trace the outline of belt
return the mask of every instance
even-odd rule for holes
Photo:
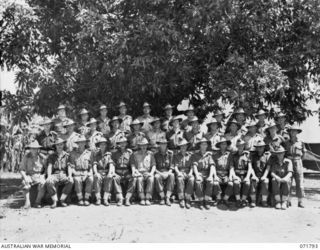
[[[302,157],[300,156],[288,156],[287,155],[288,159],[293,160],[302,160]]]
[[[66,174],[66,171],[64,170],[56,170],[58,171],[54,171],[53,174]]]
[[[82,176],[88,174],[88,171],[86,170],[78,170],[74,172],[75,177],[76,176],[80,176],[78,175]]]

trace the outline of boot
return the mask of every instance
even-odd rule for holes
[[[179,204],[181,208],[184,208],[186,205],[184,200],[180,200]]]
[[[123,199],[119,199],[117,203],[117,206],[122,206],[123,204]]]
[[[150,206],[151,204],[150,200],[146,200],[145,203],[146,206]]]
[[[130,206],[131,205],[130,200],[131,199],[127,198],[125,200],[125,206]]]
[[[101,200],[99,199],[97,199],[95,203],[96,206],[97,204],[97,206],[101,205]]]
[[[58,201],[54,200],[51,206],[52,210],[53,209],[57,207],[57,202]]]
[[[190,209],[191,208],[191,204],[190,200],[186,200],[186,201],[185,205],[186,209]]]
[[[287,208],[287,203],[286,202],[282,202],[281,204],[281,208],[282,210],[286,210]]]
[[[209,201],[204,201],[204,207],[207,211],[208,210],[210,209],[210,205]]]
[[[298,203],[298,207],[302,208],[306,208],[305,207],[302,201],[299,201]]]
[[[85,206],[90,206],[90,204],[89,200],[85,200],[84,203]]]
[[[165,200],[163,199],[161,199],[159,204],[161,205],[165,205]]]
[[[170,198],[168,196],[166,199],[166,204],[167,206],[171,206]]]
[[[108,199],[104,199],[103,202],[103,203],[105,206],[109,206],[110,204]]]
[[[276,209],[281,209],[281,207],[282,207],[280,202],[277,202],[275,206]]]

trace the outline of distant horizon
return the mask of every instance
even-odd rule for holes
[[[299,136],[301,140],[307,143],[320,143],[320,127],[318,115],[313,115],[309,117],[308,117],[300,126],[303,131],[302,132]],[[11,93],[15,93],[16,89],[16,86],[14,82],[14,72],[4,71],[0,70],[0,87],[1,91],[4,90],[10,91]],[[307,103],[309,108],[313,111],[317,111],[319,109],[320,105],[315,102],[315,100],[310,101],[310,99]],[[181,106],[185,106],[187,102],[183,102],[179,105]]]

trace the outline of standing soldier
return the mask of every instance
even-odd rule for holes
[[[152,121],[150,123],[152,127],[152,131],[151,129],[147,134],[147,136],[151,146],[154,146],[158,140],[165,138],[166,136],[165,132],[161,130],[161,122],[160,118],[156,117],[154,117]]]
[[[75,142],[77,143],[78,149],[71,152],[70,157],[69,165],[73,170],[75,189],[78,199],[78,205],[83,206],[81,205],[89,206],[90,204],[89,199],[91,195],[92,189],[93,180],[92,171],[91,152],[85,148],[87,141],[86,137],[81,134]],[[85,195],[83,200],[83,198],[83,187],[84,185]]]
[[[285,140],[284,139],[281,135],[277,134],[277,125],[273,122],[271,122],[266,128],[266,137],[264,138],[264,142],[266,143],[270,150],[273,150],[279,147],[279,146],[283,146]]]
[[[246,127],[248,131],[244,137],[245,138],[243,138],[246,143],[245,148],[245,150],[250,150],[252,149],[254,144],[258,141],[263,140],[263,136],[261,134],[257,133],[257,123],[254,121],[250,121],[246,126]]]
[[[250,156],[250,152],[244,151],[245,143],[242,139],[238,139],[236,144],[237,152],[233,155],[231,163],[231,170],[236,201],[238,207],[243,206],[241,207],[246,207],[248,204],[247,199],[250,189],[250,177],[252,170],[252,168]],[[256,204],[251,203],[252,208]]]
[[[89,113],[84,107],[80,112],[81,119],[78,129],[78,133],[82,135],[87,136],[87,133],[88,135],[90,129],[87,127],[87,123],[89,118]]]
[[[194,173],[195,177],[195,194],[198,200],[198,205],[199,209],[203,209],[202,204],[206,209],[210,209],[210,204],[208,203],[212,200],[213,182],[213,173],[215,164],[213,160],[211,152],[207,151],[209,142],[207,139],[203,138],[196,144],[199,150],[192,155],[191,160]]]
[[[182,120],[183,119],[176,116],[170,120],[169,125],[172,128],[166,133],[166,137],[168,141],[168,148],[174,152],[176,152],[178,149],[178,144],[179,140],[183,138],[183,132],[180,128],[180,123]]]
[[[246,119],[246,114],[243,108],[240,107],[238,108],[233,112],[233,116],[235,120],[239,123],[240,127],[240,131],[239,131],[241,135],[244,135],[247,131],[245,127]]]
[[[293,165],[293,176],[295,181],[296,187],[296,193],[298,197],[298,206],[302,208],[304,208],[303,199],[305,195],[304,193],[303,180],[304,182],[303,173],[303,165],[302,158],[304,157],[305,153],[305,148],[304,143],[300,140],[298,139],[297,134],[301,133],[302,131],[298,126],[297,124],[293,124],[288,128],[289,136],[290,134],[290,139],[285,142],[285,148],[287,152],[287,158],[291,160]]]
[[[127,107],[125,103],[124,102],[120,102],[119,106],[118,104],[119,112],[119,118],[123,120],[122,121],[120,125],[120,130],[124,132],[126,135],[130,135],[131,131],[131,127],[130,126],[132,122],[132,118],[131,116],[127,114]]]
[[[123,195],[122,184],[126,187],[127,187],[132,178],[130,171],[129,161],[132,154],[132,150],[131,149],[127,149],[127,139],[124,137],[120,137],[117,142],[118,150],[112,154],[112,159],[114,164],[113,171],[112,176],[113,174],[113,185],[116,193],[116,197],[118,201],[117,205],[120,206],[123,204]],[[127,192],[126,196],[125,203],[126,206],[130,206],[130,200],[132,196],[132,194],[134,190],[132,189],[133,185],[131,185],[131,189],[128,189]]]
[[[187,118],[181,122],[181,128],[184,132],[188,132],[193,128],[190,125],[190,124],[194,119],[196,117],[195,114],[195,110],[193,106],[191,104],[186,111],[185,109],[185,113],[187,117]]]
[[[74,131],[75,127],[75,122],[71,119],[67,119],[63,124],[66,130],[66,135],[65,133],[64,139],[66,142],[66,151],[69,153],[75,149],[76,147],[77,149],[77,143],[76,145],[75,140],[81,135]]]
[[[292,162],[287,158],[285,158],[285,150],[282,146],[278,146],[280,147],[273,149],[272,147],[271,152],[272,156],[268,162],[270,164],[272,183],[272,192],[274,196],[276,203],[275,209],[281,209],[285,210],[287,207],[287,200],[289,193],[291,180],[293,171]]]
[[[225,133],[225,129],[226,129],[224,121],[225,117],[225,112],[224,114],[221,110],[217,109],[219,110],[216,110],[212,116],[214,118],[215,118],[218,123],[220,133],[223,134]]]
[[[45,192],[45,181],[44,170],[45,158],[38,152],[41,147],[36,140],[32,142],[26,147],[30,150],[24,156],[21,163],[20,168],[20,173],[22,177],[22,182],[25,199],[25,203],[24,208],[30,208],[30,194],[29,192],[32,186],[37,185],[37,189],[38,191],[36,200],[34,204],[36,208],[41,208],[41,201],[44,196]]]
[[[135,151],[138,149],[137,144],[137,142],[143,140],[141,139],[146,137],[145,133],[142,132],[141,129],[143,125],[143,122],[142,122],[137,119],[136,119],[131,123],[130,127],[132,128],[132,132],[128,137],[129,148]]]
[[[95,192],[96,200],[95,205],[100,205],[102,198],[104,206],[109,206],[110,191],[112,182],[112,177],[110,168],[113,163],[110,152],[107,152],[107,141],[104,137],[100,137],[96,144],[99,150],[95,151],[92,155],[93,169],[93,185]],[[103,192],[103,196],[101,199],[101,190]]]
[[[97,120],[99,125],[99,129],[100,131],[104,136],[106,139],[108,136],[108,135],[110,132],[109,122],[110,120],[107,115],[108,112],[107,107],[106,105],[101,105],[99,109],[100,113],[100,115]]]
[[[39,124],[41,125],[43,129],[40,133],[36,138],[39,143],[42,147],[42,153],[46,155],[53,152],[53,145],[57,136],[57,133],[53,131],[51,131],[52,122],[51,119],[47,118],[46,118]]]
[[[139,195],[141,201],[140,202],[141,205],[151,205],[150,201],[152,198],[154,179],[154,174],[156,169],[156,165],[154,157],[152,153],[147,151],[148,143],[148,139],[144,138],[138,142],[139,151],[133,153],[130,159],[130,165],[132,170],[133,178],[136,178],[136,182]]]
[[[191,153],[186,151],[189,143],[183,138],[181,138],[177,145],[181,149],[178,153],[174,155],[173,160],[173,166],[176,173],[177,187],[179,201],[180,207],[190,209],[191,205],[191,197],[194,191],[194,182],[193,169],[191,166]]]
[[[258,140],[260,141],[255,142],[254,146],[251,150],[251,159],[252,165],[251,184],[250,190],[251,198],[251,202],[253,203],[253,207],[256,203],[256,197],[261,195],[262,199],[262,206],[267,207],[268,190],[269,180],[268,176],[270,171],[270,167],[267,163],[270,157],[270,152],[265,152],[265,147],[266,145],[263,140]]]
[[[231,141],[231,145],[229,146],[229,150],[234,152],[237,151],[236,142],[242,137],[241,128],[241,124],[235,120],[234,119],[230,121],[229,121],[226,128],[226,132],[225,137],[229,140]]]
[[[63,150],[64,146],[64,139],[58,138],[54,144],[55,148],[55,152],[48,157],[48,164],[47,173],[48,177],[46,181],[47,190],[52,199],[53,203],[50,208],[56,208],[58,200],[57,189],[58,186],[63,186],[62,194],[60,198],[60,202],[61,206],[65,207],[68,205],[65,201],[67,197],[70,193],[72,189],[73,185],[72,170],[68,164],[69,158],[69,154]]]
[[[258,121],[256,125],[257,127],[257,132],[263,137],[265,137],[265,130],[267,126],[266,120],[267,116],[267,113],[263,110],[259,110],[255,115],[256,119],[258,119]]]
[[[167,104],[164,108],[165,115],[164,116],[161,120],[162,120],[162,129],[166,132],[170,131],[172,127],[170,126],[170,122],[173,117],[173,108],[174,108],[171,104]]]
[[[151,129],[152,131],[152,125],[151,127],[150,123],[153,119],[154,118],[150,115],[151,109],[151,107],[149,103],[145,102],[143,105],[143,115],[138,117],[137,119],[142,122],[143,122],[142,131],[146,133],[147,134]]]
[[[232,172],[230,171],[232,158],[231,153],[226,149],[231,145],[231,141],[226,139],[225,137],[221,137],[219,142],[214,146],[220,150],[214,155],[215,166],[213,187],[215,197],[216,195],[216,200],[213,205],[215,206],[223,202],[228,206],[229,204],[229,198],[233,193],[233,188],[232,175],[231,177]],[[226,186],[224,194],[223,201],[222,198],[222,185]]]
[[[190,126],[191,124],[192,128],[189,132],[184,132],[184,138],[190,143],[189,146],[189,151],[195,151],[197,146],[197,143],[202,139],[204,135],[202,131],[201,133],[199,121],[200,120],[196,117],[194,117],[193,120],[190,121]]]
[[[277,125],[277,129],[278,127],[277,133],[283,137],[285,141],[286,140],[289,140],[290,138],[287,128],[288,128],[288,124],[286,122],[286,114],[282,113],[284,112],[280,112],[276,114],[275,118]]]
[[[91,118],[89,122],[87,123],[87,127],[89,124],[90,128],[90,132],[87,134],[89,141],[89,147],[91,151],[95,151],[96,149],[96,144],[99,140],[102,136],[103,138],[103,133],[99,131],[97,131],[97,120],[95,118]]]
[[[109,124],[111,128],[111,133],[110,131],[109,136],[110,150],[113,154],[113,152],[117,151],[117,143],[116,143],[121,137],[125,137],[125,133],[124,132],[119,129],[121,128],[119,128],[122,121],[119,117],[115,116],[110,120]]]
[[[219,125],[218,121],[214,118],[211,118],[207,124],[208,130],[208,132],[205,136],[205,137],[209,142],[210,140],[210,144],[213,148],[215,146],[217,142],[219,142],[222,135],[221,134],[219,130]]]
[[[62,123],[67,119],[66,112],[66,107],[64,105],[60,104],[57,109],[57,117],[52,121],[54,124],[54,129],[59,135],[60,136],[66,133],[65,132],[65,131],[63,127],[62,128]]]
[[[170,198],[173,191],[174,185],[174,177],[172,161],[173,159],[173,153],[172,151],[167,149],[167,141],[164,137],[158,141],[157,142],[159,146],[159,150],[154,156],[156,164],[155,185],[157,191],[160,197],[161,201],[160,200],[160,205],[164,205],[165,204],[169,206],[171,206]],[[165,195],[164,186],[164,181],[166,181],[166,193]]]

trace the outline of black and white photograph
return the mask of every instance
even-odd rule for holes
[[[80,249],[112,247],[173,247],[182,249],[200,247],[223,249],[270,247],[278,249],[320,249],[320,0],[0,0],[0,81],[1,95],[0,118],[0,249],[36,248],[41,249]],[[186,243],[207,243],[196,245],[186,245]],[[109,243],[131,243],[124,245]],[[180,243],[172,245],[158,243]],[[132,243],[152,243],[146,245]]]

